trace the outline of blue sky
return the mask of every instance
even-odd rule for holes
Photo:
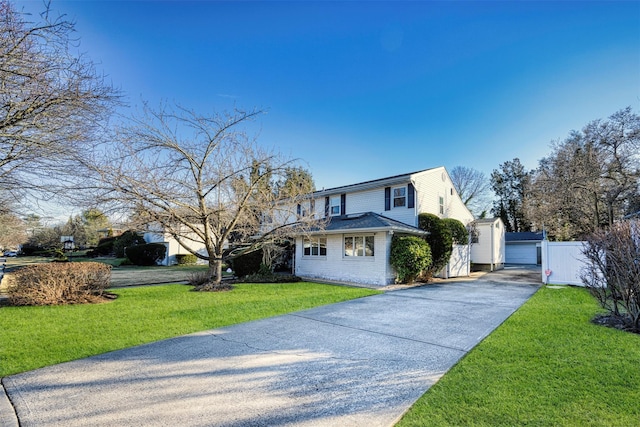
[[[53,1],[51,8],[75,20],[81,47],[115,85],[123,90],[133,111],[145,100],[156,106],[163,100],[174,101],[204,114],[232,106],[265,108],[269,111],[259,121],[261,143],[304,161],[321,189],[444,165],[448,170],[459,164],[489,173],[503,162],[518,156],[527,168],[535,168],[539,159],[550,152],[549,144],[594,119],[604,118],[627,105],[640,112],[640,2],[360,2],[253,2]],[[43,3],[18,1],[18,7],[35,13]]]

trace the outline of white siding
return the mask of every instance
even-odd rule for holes
[[[465,276],[469,276],[470,272],[470,249],[468,245],[454,245],[452,249],[452,254],[449,262],[446,268],[447,270],[447,277],[449,278]]]
[[[584,246],[584,242],[579,241],[573,242],[554,242],[542,241],[542,281],[546,284],[565,284],[583,286],[580,276],[581,269],[584,267],[586,259],[582,253]]]
[[[505,228],[501,221],[497,220],[496,221],[487,223],[477,223],[476,230],[478,234],[478,242],[471,245],[471,262],[475,264],[489,265],[492,271],[495,268],[501,268],[505,262]]]
[[[144,238],[147,243],[164,243],[167,248],[166,256],[160,264],[165,266],[177,264],[176,255],[179,254],[189,254],[190,252],[176,241],[175,239],[168,234],[164,234],[155,232],[148,232],[144,234]],[[202,254],[206,254],[204,243],[200,243],[192,242],[193,249]]]
[[[442,218],[453,218],[462,222],[465,226],[474,219],[472,214],[466,207],[460,198],[445,168],[437,168],[418,173],[412,176],[417,192],[417,198],[416,203],[418,213],[429,213],[437,215]],[[439,197],[444,198],[444,213],[440,213]]]
[[[327,253],[326,257],[314,256],[303,256],[302,238],[296,238],[296,257],[295,274],[303,278],[377,285],[382,286],[393,282],[393,275],[390,277],[388,262],[388,250],[390,238],[386,232],[379,232],[374,234],[375,238],[375,255],[371,257],[344,257],[343,234],[327,235]]]

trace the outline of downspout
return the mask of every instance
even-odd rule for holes
[[[495,224],[492,224],[491,227],[491,258],[490,263],[491,261],[490,267],[490,271],[494,271],[495,251],[495,243],[494,245],[495,237],[494,235],[495,231]]]

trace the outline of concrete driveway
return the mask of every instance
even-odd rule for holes
[[[397,291],[272,318],[189,335],[36,370],[4,378],[2,382],[22,426],[283,426],[392,426],[416,400],[464,355],[506,319],[538,289],[539,274],[517,268],[485,275],[475,280],[455,281]],[[15,419],[5,416],[5,422]]]

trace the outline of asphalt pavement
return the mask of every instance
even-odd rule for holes
[[[416,400],[464,355],[519,308],[539,288],[539,271],[512,268],[485,275],[475,280],[448,281],[421,287],[410,288],[266,319],[188,335],[40,369],[4,378],[0,390],[0,423],[24,427],[35,426],[387,426],[393,425]]]

